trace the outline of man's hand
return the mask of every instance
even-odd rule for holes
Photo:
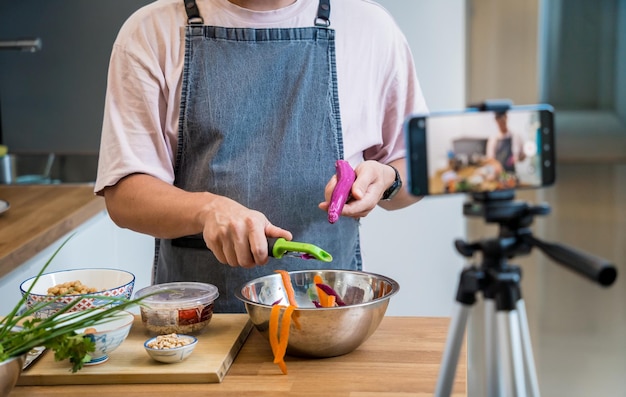
[[[342,216],[346,216],[356,218],[367,216],[377,205],[389,210],[402,208],[419,201],[419,197],[411,196],[404,187],[393,200],[383,202],[381,199],[385,191],[391,186],[395,179],[395,172],[393,168],[386,164],[371,160],[367,160],[359,164],[355,169],[356,179],[352,186],[350,198],[342,210]],[[327,212],[333,190],[337,183],[336,175],[330,179],[325,188],[325,201],[319,204],[319,208]],[[405,163],[405,159],[400,159],[389,163],[399,170],[402,179],[406,180]]]
[[[252,210],[226,197],[217,196],[204,208],[202,217],[204,226],[203,236],[208,248],[212,251],[218,260],[231,266],[252,267],[256,265],[265,265],[268,261],[268,247],[267,238],[277,238],[282,237],[289,241],[293,238],[290,232],[274,225],[260,212]]]

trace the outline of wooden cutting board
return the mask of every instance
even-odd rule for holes
[[[110,353],[108,362],[92,366],[87,366],[75,373],[71,373],[69,361],[55,362],[53,352],[48,352],[23,373],[18,380],[18,385],[58,385],[103,384],[154,383],[217,383],[221,382],[246,339],[253,326],[246,314],[215,314],[204,332],[198,336],[199,342],[192,354],[183,362],[171,364],[160,363],[150,358],[144,349],[143,344],[150,336],[137,315],[128,337],[117,349]]]

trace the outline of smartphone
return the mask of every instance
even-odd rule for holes
[[[555,156],[553,108],[545,103],[488,110],[475,108],[410,116],[404,123],[408,154],[408,188],[411,194],[418,196],[463,193],[478,193],[505,190],[546,187],[555,182]]]

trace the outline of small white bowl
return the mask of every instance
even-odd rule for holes
[[[156,337],[151,338],[144,342],[144,347],[146,351],[154,360],[165,363],[175,363],[183,361],[188,357],[189,357],[195,348],[198,342],[197,338],[191,335],[178,334],[178,338],[191,340],[191,343],[180,347],[161,349],[151,348],[147,346],[158,338]]]
[[[83,328],[76,330],[77,335],[83,333],[90,328],[95,329],[96,332],[88,334],[95,344],[95,351],[89,353],[92,359],[83,365],[94,365],[106,362],[109,358],[109,354],[119,347],[127,338],[134,321],[134,315],[127,311],[120,311],[111,315],[111,318],[106,318],[87,328]],[[58,316],[61,318],[68,316],[77,315],[77,313],[65,313]],[[89,312],[83,312],[85,316],[89,316]]]

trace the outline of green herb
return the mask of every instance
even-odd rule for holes
[[[122,311],[137,305],[150,294],[134,300],[116,297],[97,296],[97,299],[105,299],[108,303],[80,311],[70,313],[71,309],[82,299],[96,296],[86,295],[81,296],[47,318],[32,318],[36,312],[56,302],[56,300],[39,303],[19,314],[20,309],[26,300],[32,289],[54,258],[73,235],[70,235],[53,254],[39,272],[27,291],[9,314],[0,320],[0,362],[25,354],[34,348],[43,346],[54,351],[56,361],[68,359],[72,365],[71,371],[76,372],[82,368],[84,364],[91,359],[89,352],[95,351],[95,345],[91,338],[82,334],[76,334],[77,330],[85,328],[114,319]]]

